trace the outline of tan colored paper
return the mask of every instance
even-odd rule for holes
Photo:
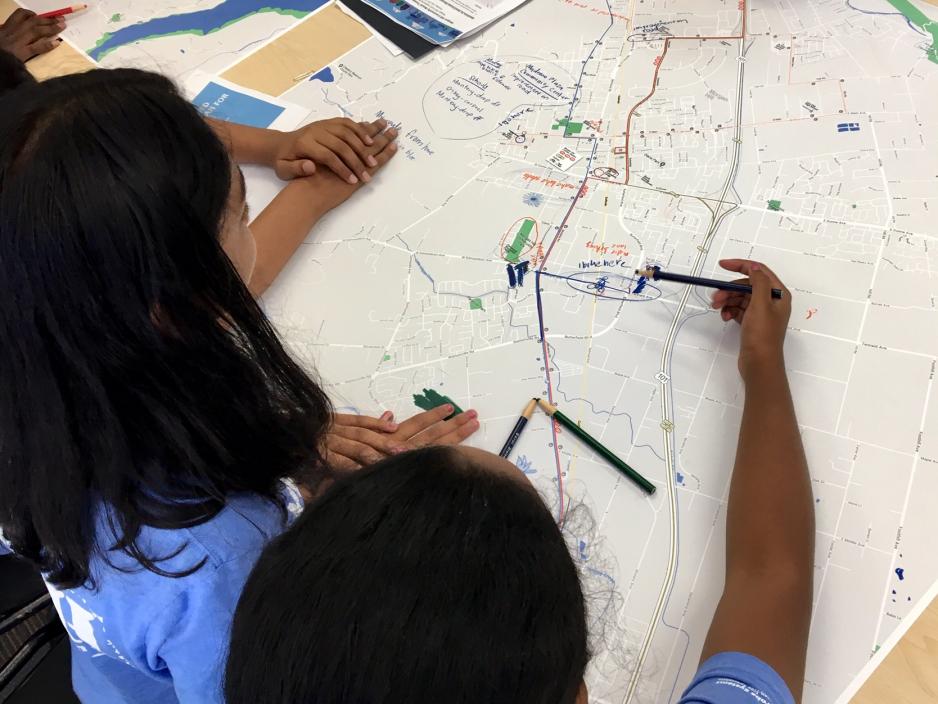
[[[236,84],[273,96],[278,96],[323,67],[371,37],[369,30],[359,22],[345,14],[334,5],[330,5],[304,20],[269,44],[232,67],[222,74],[223,78]]]

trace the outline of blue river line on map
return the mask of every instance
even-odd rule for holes
[[[147,39],[180,34],[205,35],[219,30],[233,23],[262,12],[271,12],[300,18],[326,4],[327,0],[224,0],[211,8],[149,19],[118,29],[101,37],[93,48],[88,49],[87,53],[95,60],[99,60],[109,53],[123,46]]]

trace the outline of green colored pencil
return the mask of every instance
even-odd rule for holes
[[[608,449],[571,419],[559,411],[556,407],[541,398],[538,403],[545,412],[582,440],[595,451],[609,461],[612,465],[649,495],[654,494],[657,487],[636,471]]]

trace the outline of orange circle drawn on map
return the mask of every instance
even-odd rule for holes
[[[520,224],[526,220],[531,220],[534,224],[534,236],[528,238],[528,242],[523,251],[519,253],[518,258],[519,263],[537,246],[540,241],[539,225],[536,219],[530,216],[526,216],[518,219],[512,224],[502,237],[500,241],[499,246],[502,258],[507,260],[507,241],[510,237],[513,238]]]

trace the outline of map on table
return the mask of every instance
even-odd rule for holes
[[[738,329],[707,309],[708,293],[658,281],[639,290],[631,272],[646,262],[677,272],[719,277],[718,259],[737,255],[769,262],[795,294],[786,358],[812,472],[817,513],[816,608],[806,677],[805,702],[832,703],[937,578],[938,392],[934,387],[938,346],[938,7],[922,0],[644,0],[535,0],[474,38],[411,63],[364,35],[318,64],[286,43],[294,33],[313,29],[329,7],[302,21],[317,2],[156,3],[112,1],[70,21],[69,36],[107,66],[144,63],[181,75],[196,68],[268,79],[245,57],[271,36],[288,30],[267,46],[273,78],[267,91],[310,110],[312,117],[385,118],[400,126],[400,154],[377,180],[319,224],[264,303],[299,356],[318,370],[339,406],[374,413],[390,407],[400,418],[418,411],[412,397],[429,388],[479,412],[484,424],[472,443],[497,451],[530,397],[547,397],[659,486],[648,498],[572,436],[535,414],[513,456],[562,518],[589,508],[596,526],[567,521],[602,637],[589,676],[594,702],[674,702],[694,671],[721,584],[726,501],[743,396],[736,368]],[[251,205],[261,207],[279,186],[251,170]]]

